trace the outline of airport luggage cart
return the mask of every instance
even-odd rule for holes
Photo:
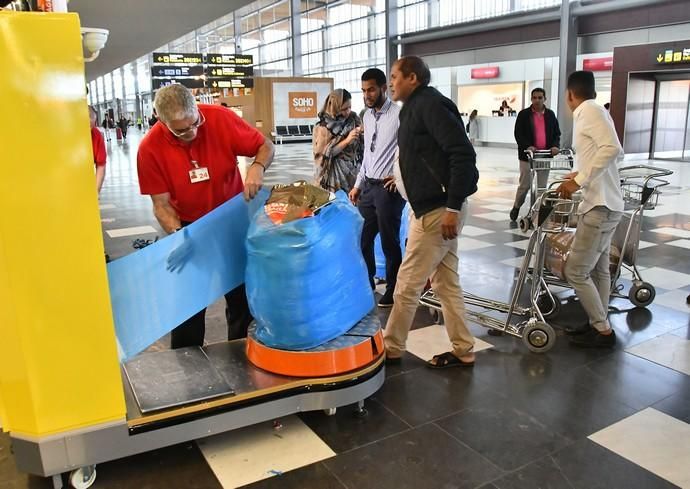
[[[521,231],[526,232],[534,228],[535,216],[538,211],[537,200],[540,195],[548,188],[548,177],[551,171],[568,173],[572,171],[574,156],[572,149],[564,148],[559,150],[558,154],[553,157],[550,150],[539,150],[535,151],[527,150],[526,152],[530,166],[530,208],[525,216],[521,217],[518,221],[519,227]],[[545,180],[546,185],[542,187],[539,184],[541,180]]]
[[[529,350],[540,354],[551,349],[555,343],[556,337],[555,331],[546,321],[541,304],[557,304],[557,300],[551,293],[541,273],[530,273],[530,263],[533,257],[537,271],[544,270],[544,250],[545,240],[548,234],[562,231],[567,225],[554,226],[549,218],[553,215],[570,215],[573,211],[574,204],[573,200],[559,198],[555,190],[549,190],[542,193],[536,201],[538,211],[535,217],[536,228],[530,237],[525,255],[522,261],[518,278],[508,303],[481,297],[470,293],[464,293],[464,299],[466,304],[484,308],[484,312],[467,309],[467,316],[481,325],[522,339]],[[430,288],[420,297],[420,304],[440,314],[441,303]],[[525,307],[518,305],[528,279],[532,281],[529,291],[529,305]],[[507,314],[504,321],[488,315],[489,310]],[[512,321],[516,317],[520,317],[517,322]]]
[[[612,243],[620,252],[620,256],[615,264],[615,270],[611,274],[611,297],[627,299],[636,307],[646,307],[652,303],[656,294],[655,287],[643,279],[636,265],[638,252],[643,214],[645,210],[651,210],[655,208],[661,193],[659,189],[670,183],[663,178],[673,174],[672,170],[648,165],[631,165],[619,169],[621,181],[621,188],[626,210],[614,233]],[[568,283],[548,271],[541,274],[548,284],[566,288],[571,288]],[[624,294],[624,284],[620,283],[620,275],[623,270],[627,270],[632,274],[631,287]],[[546,317],[556,316],[560,303],[554,305],[554,311]]]

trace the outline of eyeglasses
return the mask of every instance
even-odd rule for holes
[[[205,123],[205,118],[202,112],[198,110],[197,120],[187,128],[180,131],[176,131],[171,128],[166,124],[166,126],[171,133],[175,136],[179,138],[183,137],[191,132],[196,129],[197,129]]]

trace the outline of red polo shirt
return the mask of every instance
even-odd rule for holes
[[[255,156],[264,141],[263,135],[230,110],[220,106],[198,104],[198,108],[205,116],[205,123],[197,129],[197,137],[189,145],[174,137],[163,123],[155,124],[140,143],[137,159],[140,193],[147,195],[170,193],[170,202],[182,221],[194,221],[243,191],[243,184],[237,163],[237,156]],[[196,161],[199,167],[207,167],[210,179],[202,182],[191,183],[189,171],[193,169],[192,160]]]
[[[547,149],[546,133],[545,120],[545,111],[541,112],[538,112],[532,109],[532,113],[534,132],[534,145],[538,150],[542,150]]]
[[[93,151],[94,162],[96,166],[105,166],[106,162],[107,156],[104,139],[102,134],[99,129],[95,128],[91,128],[92,151]]]

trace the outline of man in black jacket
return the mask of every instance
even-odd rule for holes
[[[519,183],[510,217],[511,221],[515,221],[519,214],[519,209],[523,204],[530,187],[530,168],[526,151],[546,150],[550,149],[552,156],[558,153],[561,134],[557,118],[553,111],[545,107],[546,95],[544,88],[535,88],[531,93],[531,106],[519,112],[515,123],[514,134],[518,147],[518,152],[520,171]],[[547,185],[548,171],[538,171],[538,187],[543,188]]]
[[[467,367],[474,364],[474,338],[467,328],[462,290],[459,284],[457,242],[467,211],[466,198],[477,190],[478,176],[475,151],[468,139],[458,110],[453,102],[428,85],[430,81],[430,70],[420,58],[410,56],[399,59],[392,68],[390,85],[392,100],[405,102],[400,114],[398,138],[401,181],[397,182],[401,194],[407,197],[414,215],[411,219],[405,256],[399,271],[394,296],[394,305],[385,328],[385,343],[388,363],[398,361],[404,352],[407,338],[427,278],[431,277],[433,288],[440,300],[447,330],[452,346],[451,351],[434,356],[428,363],[428,367],[439,368],[459,366]]]

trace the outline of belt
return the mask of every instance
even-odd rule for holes
[[[365,177],[365,182],[371,185],[381,185],[385,182],[384,181],[383,179],[375,179],[367,177]]]

